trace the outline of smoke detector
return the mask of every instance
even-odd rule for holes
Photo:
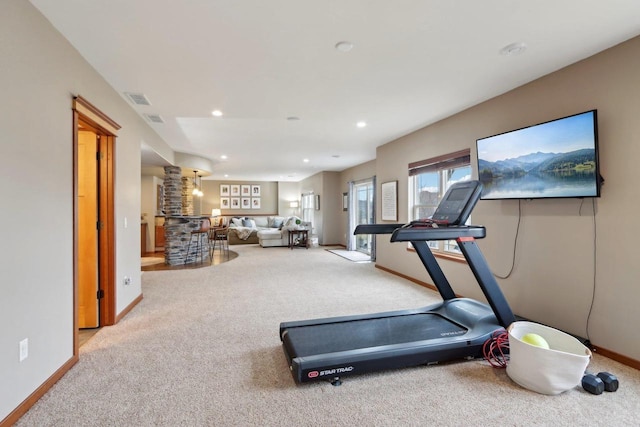
[[[341,52],[348,52],[352,50],[354,46],[355,45],[351,42],[347,41],[341,41],[337,43],[336,42],[335,49],[336,49]]]
[[[518,43],[513,43],[508,45],[504,47],[500,50],[500,54],[506,56],[514,56],[522,54],[527,49],[527,45],[526,44],[521,42],[516,42]]]

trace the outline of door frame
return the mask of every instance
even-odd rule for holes
[[[371,183],[373,189],[371,202],[372,204],[373,223],[376,223],[376,176],[368,178],[349,182],[348,197],[348,228],[347,226],[348,232],[347,250],[356,250],[356,237],[353,233],[357,225],[357,217],[356,219],[358,202],[356,194],[356,187],[363,184],[367,184]],[[372,235],[370,240],[371,244],[370,251],[371,260],[375,262],[376,256],[376,241],[375,236]]]
[[[78,132],[79,126],[88,127],[99,136],[98,141],[99,162],[98,167],[98,220],[100,224],[98,235],[98,247],[99,291],[104,295],[99,300],[99,326],[109,326],[115,324],[116,320],[115,253],[114,185],[115,161],[115,143],[117,131],[121,128],[118,124],[86,100],[80,96],[74,96],[73,101],[73,214],[73,298],[74,357],[78,355],[79,348],[78,329],[78,210],[77,202],[78,192]]]

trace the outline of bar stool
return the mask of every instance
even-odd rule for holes
[[[204,261],[204,255],[205,247],[204,243],[206,243],[208,251],[210,251],[209,233],[211,226],[210,219],[204,219],[201,224],[200,228],[196,230],[191,231],[190,238],[184,263],[186,264],[188,260],[190,252],[190,248],[195,236],[195,260],[197,263],[198,255],[200,255],[201,261]]]
[[[229,258],[228,239],[228,226],[222,227],[214,227],[209,235],[210,245],[210,257],[212,261],[214,255],[216,246],[219,245],[222,256],[226,253],[227,260]],[[211,240],[213,240],[213,244],[211,247]]]

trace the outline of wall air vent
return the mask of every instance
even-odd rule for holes
[[[147,97],[143,94],[139,93],[135,93],[125,92],[126,97],[134,104],[137,105],[141,105],[150,106],[151,104]]]
[[[155,123],[164,123],[164,120],[160,115],[156,114],[144,114],[145,118],[149,121]]]

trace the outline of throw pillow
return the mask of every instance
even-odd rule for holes
[[[252,228],[252,220],[247,219],[243,219],[242,222],[242,226]]]
[[[271,227],[274,228],[281,229],[283,225],[284,221],[284,219],[282,218],[273,218],[272,224]]]

